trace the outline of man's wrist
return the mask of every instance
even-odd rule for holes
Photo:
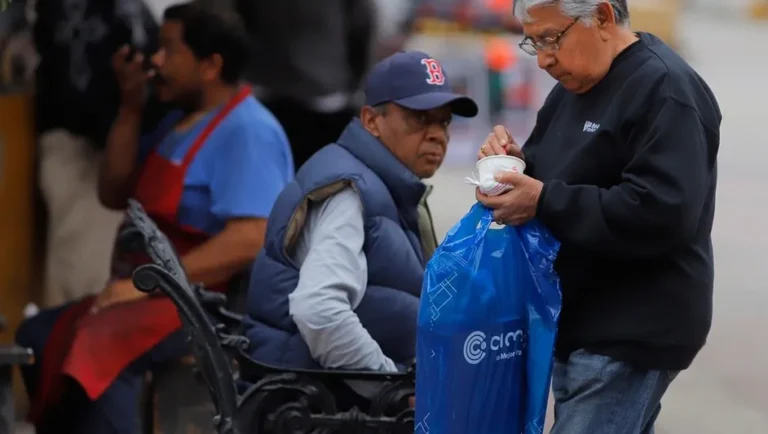
[[[135,117],[139,119],[143,116],[144,105],[140,103],[135,103],[121,102],[118,112],[119,115],[133,118]]]

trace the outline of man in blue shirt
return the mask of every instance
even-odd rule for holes
[[[211,289],[221,291],[238,272],[251,263],[263,245],[267,217],[279,193],[293,176],[293,164],[286,134],[270,112],[252,97],[250,87],[240,85],[247,58],[244,32],[236,14],[197,2],[168,7],[160,33],[160,49],[152,58],[154,70],[146,71],[141,53],[129,58],[130,51],[126,46],[113,56],[121,92],[121,107],[110,132],[99,181],[99,199],[112,209],[124,209],[130,196],[136,198],[173,243],[192,282],[199,282]],[[17,334],[17,342],[34,350],[40,363],[24,369],[25,385],[33,398],[32,417],[40,433],[135,433],[135,417],[144,374],[156,364],[186,354],[188,349],[173,302],[164,297],[147,295],[134,288],[131,278],[132,270],[149,259],[125,246],[115,245],[110,280],[100,294],[60,308],[44,311],[24,323]],[[158,97],[178,107],[152,134],[139,139],[145,87],[150,78],[155,82]],[[60,381],[65,374],[75,382],[67,383]]]

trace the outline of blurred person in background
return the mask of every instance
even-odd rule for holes
[[[160,49],[151,59],[156,70],[147,71],[142,53],[130,57],[130,47],[124,47],[112,57],[121,92],[119,113],[112,125],[99,178],[99,199],[111,209],[124,210],[129,196],[138,200],[175,247],[192,282],[198,282],[215,291],[223,291],[230,280],[252,262],[263,243],[267,217],[279,193],[294,175],[288,139],[278,122],[252,95],[250,87],[240,84],[248,59],[246,33],[236,14],[230,10],[190,3],[168,7],[160,33]],[[35,351],[36,363],[23,369],[24,384],[33,399],[32,418],[41,434],[84,434],[135,433],[139,399],[146,372],[158,364],[187,354],[189,349],[173,302],[160,294],[145,295],[133,286],[131,275],[136,266],[149,262],[141,246],[116,242],[109,282],[99,295],[39,313],[24,322],[17,333],[17,343]],[[151,76],[159,98],[175,107],[154,132],[139,138],[146,86]]]
[[[255,94],[272,112],[284,127],[290,140],[295,164],[297,169],[320,148],[335,141],[361,106],[359,87],[364,76],[375,59],[385,57],[401,49],[405,39],[403,29],[407,28],[412,7],[399,0],[392,0],[393,5],[387,5],[387,0],[335,0],[311,1],[299,0],[265,1],[238,0],[236,5],[252,37],[252,64],[246,77],[255,85]],[[385,8],[391,21],[377,20]],[[390,26],[379,37],[377,26]]]
[[[376,63],[404,49],[413,31],[415,22],[417,18],[417,7],[421,0],[373,0],[375,21],[375,36],[373,63]]]
[[[563,243],[555,265],[562,284],[563,298],[552,383],[555,408],[554,434],[652,434],[664,395],[678,373],[688,368],[706,341],[712,322],[714,267],[711,234],[714,216],[721,114],[716,98],[704,80],[673,50],[652,34],[632,32],[626,0],[517,0],[515,12],[521,18],[526,36],[519,47],[538,58],[538,65],[558,81],[539,112],[535,128],[521,152],[504,128],[498,125],[480,150],[479,157],[509,152],[526,159],[526,174],[505,174],[498,179],[515,187],[509,192],[492,198],[478,193],[478,199],[495,210],[494,217],[501,223],[517,225],[536,217]]]
[[[99,291],[108,279],[110,245],[121,218],[121,213],[108,210],[98,202],[96,190],[98,168],[106,145],[109,128],[117,113],[119,102],[119,88],[111,63],[112,54],[123,44],[129,44],[140,50],[154,51],[157,46],[157,25],[141,0],[37,0],[34,5],[36,18],[33,29],[34,41],[40,60],[36,75],[36,125],[39,135],[39,184],[47,208],[48,222],[43,302],[47,306],[58,305]],[[143,112],[145,132],[150,130],[165,113],[164,107],[151,98]]]

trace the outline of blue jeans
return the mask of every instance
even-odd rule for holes
[[[567,362],[555,361],[552,384],[555,403],[555,424],[550,434],[653,434],[655,421],[661,409],[661,399],[678,371],[638,370],[625,363],[614,360],[608,357],[590,353],[584,350],[579,350],[572,353]]]
[[[139,401],[143,389],[145,373],[161,363],[177,359],[190,352],[186,334],[181,329],[159,343],[149,351],[132,362],[95,401],[91,401],[75,381],[69,381],[67,391],[59,408],[51,410],[44,418],[43,426],[39,427],[38,434],[54,433],[59,434],[135,434],[138,430]],[[20,345],[34,350],[37,363],[21,368],[23,381],[30,397],[34,394],[38,386],[40,362],[45,358],[44,347],[57,319],[69,305],[44,310],[35,316],[24,321],[19,328],[16,335],[16,342]]]

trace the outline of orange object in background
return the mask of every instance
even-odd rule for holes
[[[0,335],[0,342],[7,344],[13,341],[14,333],[22,318],[22,312],[26,304],[32,300],[35,289],[35,273],[39,273],[35,256],[36,241],[35,236],[35,194],[36,190],[35,163],[36,138],[33,121],[33,105],[32,96],[24,93],[0,94],[0,201],[3,205],[3,209],[0,213],[0,312],[8,319],[8,330]]]
[[[523,83],[509,89],[505,95],[508,100],[517,102],[520,106],[525,107],[530,107],[533,105],[534,87],[529,83]]]
[[[750,15],[752,19],[757,20],[764,20],[768,19],[768,0],[752,0],[752,3],[750,7]]]
[[[42,259],[38,257],[38,238],[43,230],[39,225],[36,190],[35,161],[36,137],[33,120],[33,98],[31,94],[16,93],[12,94],[0,94],[0,201],[4,207],[0,214],[0,311],[8,320],[8,329],[0,335],[0,343],[9,344],[13,342],[15,332],[22,318],[25,305],[37,297],[41,280]],[[27,398],[15,369],[13,390],[17,419],[26,413]]]
[[[652,33],[674,48],[679,48],[679,34],[678,29],[682,6],[682,0],[647,0],[641,1],[628,2],[629,12],[631,19],[632,29],[636,31],[642,31]]]
[[[497,13],[502,14],[512,14],[513,12],[514,0],[487,0],[487,4],[488,8]]]
[[[466,0],[462,0],[458,2],[454,11],[455,20],[458,24],[467,25],[467,26],[471,25],[473,19],[474,11],[470,1]]]
[[[494,71],[500,72],[512,67],[517,63],[518,59],[517,47],[511,42],[509,40],[502,37],[493,37],[488,39],[486,46],[486,61],[489,68]]]

